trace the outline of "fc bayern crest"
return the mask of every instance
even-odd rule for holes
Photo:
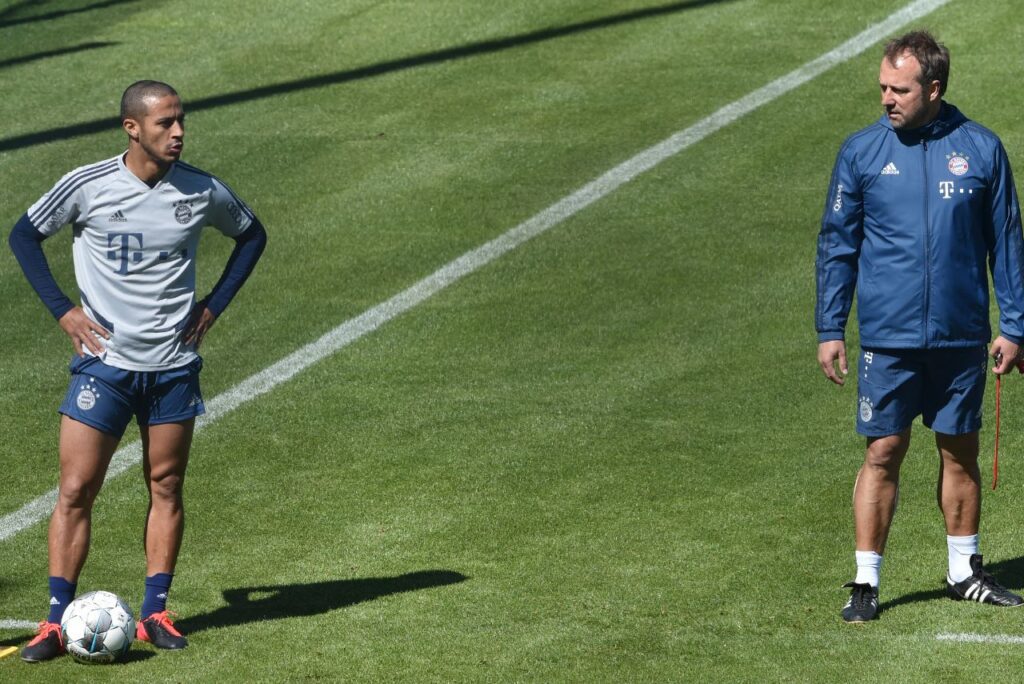
[[[85,411],[89,411],[95,406],[98,396],[93,387],[87,384],[81,388],[81,389],[76,399],[76,403],[79,409]]]
[[[962,176],[967,173],[969,166],[966,157],[955,155],[950,158],[948,165],[948,168],[951,173],[956,176]]]
[[[180,204],[175,209],[175,219],[181,224],[187,224],[192,218],[192,210],[187,204]]]
[[[859,414],[862,422],[870,422],[873,416],[873,407],[870,401],[867,397],[861,397],[859,405]]]

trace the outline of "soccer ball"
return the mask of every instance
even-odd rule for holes
[[[135,636],[135,623],[131,610],[126,602],[113,593],[105,591],[93,591],[78,597],[68,605],[61,620],[62,633],[66,649],[77,661],[91,663],[111,663],[123,657],[129,649]]]

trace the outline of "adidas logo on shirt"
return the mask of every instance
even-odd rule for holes
[[[899,171],[893,162],[889,162],[883,169],[881,172],[881,175],[899,175]]]
[[[108,218],[110,222],[126,222],[126,218],[121,210],[118,210]]]

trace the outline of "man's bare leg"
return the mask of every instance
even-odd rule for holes
[[[937,499],[946,523],[949,566],[947,581],[949,595],[955,599],[976,601],[999,606],[1012,607],[1024,605],[1024,599],[999,584],[994,578],[983,571],[978,538],[981,504],[981,481],[978,463],[979,445],[978,432],[961,435],[936,434],[936,443],[940,457],[940,469],[937,490]]]
[[[49,575],[55,577],[61,577],[72,583],[76,582],[85,562],[89,549],[92,507],[99,492],[112,456],[120,439],[62,415],[59,445],[60,471],[58,499],[49,523]]]
[[[63,612],[74,598],[78,578],[89,551],[92,508],[104,480],[105,474],[120,439],[63,415],[61,422],[59,445],[60,475],[57,501],[50,519],[48,535],[50,604],[48,616],[40,625],[40,633],[22,650],[21,657],[24,661],[32,663],[49,660],[62,654],[65,650],[59,624]]]
[[[979,445],[978,432],[964,435],[949,435],[936,433],[935,437],[939,458],[939,470],[936,493],[937,501],[946,525],[949,568],[947,577],[955,583],[962,582],[973,575],[970,559],[979,552],[979,530],[981,499],[980,470],[978,465]]]
[[[851,597],[841,612],[846,623],[861,623],[876,619],[879,610],[878,591],[882,558],[897,503],[900,467],[909,447],[911,432],[909,427],[898,434],[868,439],[863,463],[854,486],[853,505],[854,510],[857,576],[848,586],[852,587]]]
[[[940,459],[940,467],[937,489],[938,503],[945,519],[947,534],[953,536],[977,535],[979,528],[981,501],[980,471],[978,466],[979,446],[978,431],[964,435],[948,435],[937,433],[935,437]]]
[[[150,497],[144,535],[147,564],[146,587],[136,637],[164,649],[184,649],[188,642],[174,626],[167,614],[166,603],[184,531],[183,485],[194,428],[194,418],[183,422],[145,426],[141,428],[143,447],[143,471]]]
[[[854,490],[853,502],[855,525],[855,537],[856,549],[860,551],[873,551],[879,555],[883,554],[895,509],[899,480],[900,467],[910,445],[911,429],[907,429],[895,435],[868,439],[864,463],[859,471]]]
[[[143,472],[150,498],[144,533],[144,543],[146,554],[147,575],[158,573],[173,573],[180,547],[184,528],[183,486],[194,427],[194,418],[185,422],[143,426],[141,430],[143,447]]]

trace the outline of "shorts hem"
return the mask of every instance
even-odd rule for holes
[[[982,425],[980,421],[976,424],[975,424],[954,428],[953,432],[941,429],[925,424],[927,428],[938,434],[953,436],[960,436],[970,434],[976,432],[980,432]]]
[[[858,425],[856,431],[859,435],[867,437],[886,437],[896,435],[911,427],[912,423],[908,424],[908,425],[898,428],[893,429],[889,428],[884,429],[880,428],[869,429]]]
[[[166,417],[161,417],[157,419],[151,419],[144,423],[139,422],[140,425],[148,426],[184,422],[206,414],[205,407],[201,407],[198,409]]]
[[[127,426],[119,432],[114,429],[110,426],[97,421],[85,419],[79,415],[73,415],[63,410],[58,409],[58,413],[67,417],[72,420],[83,424],[93,428],[111,436],[122,439]]]

